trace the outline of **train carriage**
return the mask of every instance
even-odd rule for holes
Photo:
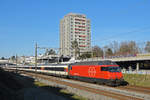
[[[49,74],[56,76],[65,77],[69,76],[68,75],[68,73],[67,68],[68,70],[68,65],[66,64],[50,64],[52,65],[40,66],[42,69],[39,71]]]

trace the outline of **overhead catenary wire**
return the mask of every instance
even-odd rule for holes
[[[144,30],[150,29],[150,27],[144,27],[144,28],[131,31],[127,32],[120,33],[113,35],[112,36],[100,39],[91,41],[92,42],[96,42],[94,41],[99,42],[105,42],[112,39],[113,38],[115,38],[121,36],[126,36],[124,35],[129,36],[132,34],[137,34],[137,32],[141,32],[146,31]],[[130,33],[130,34],[129,35],[129,33]],[[140,33],[138,33],[138,34],[139,34]]]

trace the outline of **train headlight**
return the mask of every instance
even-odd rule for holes
[[[122,78],[121,76],[120,80],[124,80],[123,76]]]

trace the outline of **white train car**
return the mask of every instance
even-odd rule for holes
[[[51,75],[60,76],[68,76],[68,65],[66,64],[53,64],[49,65],[42,65],[37,67],[37,72],[46,73]]]
[[[36,72],[37,70],[38,73],[42,73],[51,75],[58,76],[67,77],[68,75],[68,64],[51,64],[47,65],[38,65],[37,68],[34,66],[26,66],[16,67],[18,68],[14,67],[10,68],[15,70],[17,70],[15,69],[25,71]]]

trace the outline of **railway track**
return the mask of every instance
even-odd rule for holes
[[[150,88],[148,87],[144,87],[136,86],[132,86],[128,85],[130,86],[123,86],[117,87],[115,88],[122,89],[130,91],[135,91],[140,93],[149,94],[150,96]]]
[[[62,81],[60,78],[56,78],[49,76],[38,74],[25,72],[27,73],[24,73],[30,76],[39,78],[50,81],[55,82],[58,84],[61,84],[69,86],[73,88],[75,88],[89,92],[97,94],[102,95],[113,98],[119,100],[143,100],[145,99],[141,97],[131,96],[123,94],[110,91],[102,90],[99,88],[94,88],[90,86],[83,84],[84,85],[78,84],[75,82],[74,83],[66,81]],[[88,84],[90,83],[85,83]]]
[[[26,75],[38,78],[45,80],[51,81],[56,83],[59,84],[65,85],[70,87],[79,89],[85,91],[93,93],[100,95],[101,95],[112,98],[119,100],[150,100],[150,96],[147,96],[150,94],[150,90],[149,90],[150,88],[140,87],[134,86],[116,87],[114,88],[100,85],[88,83],[87,82],[83,82],[74,80],[70,79],[72,80],[57,77],[49,76],[37,73],[36,74],[31,72],[23,72],[25,71],[21,72],[22,73],[26,74]],[[138,95],[137,93],[135,94],[134,92],[138,92]],[[147,94],[148,95],[143,95],[143,94]]]

